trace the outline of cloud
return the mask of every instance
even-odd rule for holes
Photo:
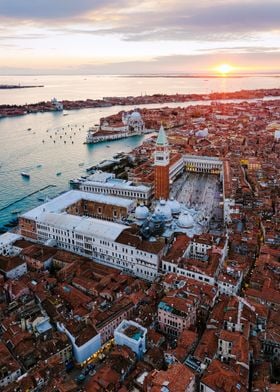
[[[10,49],[11,47],[11,49],[16,48],[18,48],[18,45],[5,43],[0,42],[0,48]]]
[[[264,70],[267,63],[271,66],[271,70],[279,73],[280,56],[280,52],[269,52],[265,56],[261,53],[228,53],[226,56],[222,53],[215,53],[195,55],[177,55],[159,56],[147,61],[135,61],[115,62],[108,64],[103,64],[99,65],[93,64],[85,64],[78,67],[73,67],[72,70],[74,73],[105,74],[153,74],[164,73],[168,74],[177,73],[181,73],[186,74],[196,72],[200,72],[209,73],[210,68],[218,64],[226,61],[232,64],[238,64],[240,68],[244,67],[259,70]]]
[[[117,4],[118,0],[45,0],[0,0],[0,16],[8,18],[27,20],[40,20],[73,18],[84,14],[90,11],[102,8],[108,4]]]
[[[265,2],[251,2],[241,1],[217,3],[212,2],[207,6],[202,7],[196,4],[189,6],[173,8],[173,10],[162,10],[157,13],[143,14],[139,15],[129,23],[129,20],[123,20],[123,25],[110,29],[100,31],[100,33],[114,33],[123,34],[125,40],[130,41],[161,40],[230,40],[238,37],[239,39],[250,38],[257,32],[279,30],[280,1],[269,0]]]
[[[11,34],[7,35],[1,35],[0,33],[0,40],[27,40],[32,39],[30,40],[37,39],[41,39],[47,37],[47,34],[43,34],[39,33],[35,34],[31,33],[25,33],[20,35],[16,34],[12,35]]]
[[[243,61],[248,53],[248,61],[253,65],[250,59],[254,58],[257,63],[269,65],[269,61],[279,60],[277,41],[280,37],[280,26],[279,22],[280,0],[206,0],[194,1],[190,0],[40,0],[0,0],[0,43],[4,45],[17,43],[20,48],[31,47],[39,56],[45,57],[49,64],[56,64],[52,58],[54,48],[60,60],[59,64],[67,64],[72,61],[76,64],[81,58],[81,63],[94,59],[99,62],[106,57],[112,64],[97,65],[89,62],[76,68],[63,68],[67,72],[101,73],[184,72],[185,66],[203,68],[203,62],[210,62],[216,58],[230,58],[238,63],[239,58]],[[115,59],[146,58],[161,54],[150,61],[120,62]],[[197,56],[171,56],[173,50],[178,53],[191,53]],[[51,68],[48,72],[57,72],[57,69]],[[13,57],[17,56],[16,48]],[[42,66],[39,60],[38,67]]]
[[[210,49],[209,48],[205,48],[197,49],[197,53],[202,52],[213,53],[217,54],[218,53],[257,53],[261,54],[273,52],[280,52],[280,47],[274,46],[275,47],[269,46],[271,47],[261,46],[237,46],[231,47],[233,46],[229,47],[214,47]]]
[[[25,74],[31,75],[38,74],[72,74],[83,75],[87,74],[100,75],[135,75],[139,74],[143,75],[156,74],[190,74],[200,72],[208,75],[210,67],[225,61],[225,55],[222,53],[211,54],[189,55],[178,55],[160,56],[156,57],[151,60],[141,61],[122,61],[101,64],[97,64],[88,62],[77,66],[70,66],[58,68],[50,68],[40,69],[0,67],[0,74],[12,74],[16,75]],[[227,54],[226,60],[233,64],[238,64],[239,66],[252,67],[256,70],[263,71],[268,62],[270,66],[269,72],[279,72],[280,52],[267,53],[264,57],[262,53],[255,53]]]
[[[280,1],[276,0],[252,0],[229,0],[225,1],[213,0],[202,0],[198,2],[187,0],[173,0],[172,3],[163,1],[160,5],[154,1],[144,1],[140,4],[150,3],[150,8],[137,8],[133,0],[118,2],[118,8],[113,0],[103,2],[103,7],[97,12],[84,14],[78,26],[67,24],[56,26],[62,32],[66,34],[104,35],[119,35],[123,41],[206,41],[255,40],[257,34],[263,32],[280,31],[279,23],[280,7]],[[97,3],[90,11],[96,11]]]
[[[59,25],[63,31],[79,34],[120,34],[125,41],[166,40],[209,40],[214,39],[228,40],[238,36],[245,38],[256,32],[264,31],[279,30],[280,1],[276,0],[228,0],[224,1],[218,0],[201,0],[197,2],[190,0],[178,0],[166,1],[144,0],[140,1],[133,0],[0,0],[0,18],[24,21],[32,21],[36,23],[46,24],[50,27]],[[75,21],[79,24],[79,28],[72,28]]]

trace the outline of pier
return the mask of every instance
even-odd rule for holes
[[[104,133],[101,134],[101,133],[97,136],[91,136],[91,138],[87,138],[87,140],[83,143],[86,144],[93,144],[106,141],[110,141],[117,140],[130,137],[142,135],[145,133],[141,132],[143,133],[137,132],[119,132],[108,134]],[[150,131],[153,132],[155,131]]]

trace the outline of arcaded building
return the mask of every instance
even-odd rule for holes
[[[147,280],[154,280],[158,273],[160,262],[166,243],[161,239],[151,242],[142,238],[137,227],[133,227],[126,224],[109,221],[114,218],[114,211],[121,213],[123,207],[127,214],[135,207],[135,201],[127,199],[76,191],[70,191],[22,215],[19,220],[20,233],[24,237],[47,245],[51,245],[92,258],[96,261],[122,270]],[[86,212],[82,201],[97,203],[97,209],[102,208],[101,199],[104,205],[99,218],[95,217],[96,209],[89,211],[88,204],[86,206]]]

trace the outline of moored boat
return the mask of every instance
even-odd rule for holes
[[[13,210],[12,209],[11,214],[18,214],[22,211],[19,209],[15,209],[17,210]]]
[[[30,174],[29,174],[25,172],[21,172],[21,176],[25,178],[30,178]]]

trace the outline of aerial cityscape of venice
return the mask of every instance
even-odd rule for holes
[[[0,355],[0,392],[280,392],[280,0],[274,0],[160,0],[0,0]]]

